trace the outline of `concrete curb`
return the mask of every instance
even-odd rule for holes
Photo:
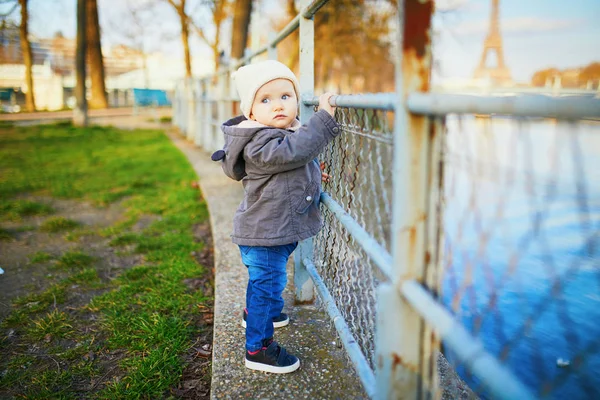
[[[226,177],[218,164],[211,161],[209,155],[188,142],[180,135],[173,131],[166,133],[189,160],[198,176],[201,189],[209,211],[214,247],[215,281],[214,329],[211,398],[215,399],[368,399],[336,335],[326,313],[313,306],[294,306],[293,301],[293,263],[288,264],[288,286],[284,294],[285,304],[284,311],[291,317],[290,325],[276,330],[274,338],[302,360],[300,369],[292,374],[281,375],[258,372],[246,369],[244,365],[244,331],[240,323],[245,300],[245,290],[247,282],[247,272],[241,262],[238,248],[230,240],[233,215],[243,195],[243,188],[239,182],[235,182]]]

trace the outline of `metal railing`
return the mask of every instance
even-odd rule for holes
[[[546,283],[547,296],[528,303],[529,315],[521,320],[512,320],[510,315],[496,316],[493,326],[499,338],[490,342],[484,313],[507,313],[497,305],[507,287],[520,296],[515,277],[530,274],[526,268],[519,270],[519,256],[537,239],[550,259],[554,251],[541,236],[545,199],[531,195],[533,170],[514,171],[511,154],[501,160],[493,154],[499,149],[511,150],[501,132],[495,135],[490,127],[507,123],[496,115],[510,115],[518,126],[511,138],[521,141],[530,117],[571,120],[600,119],[600,99],[589,96],[585,98],[530,95],[475,96],[429,92],[430,70],[430,23],[433,10],[433,1],[407,0],[399,2],[398,57],[396,64],[396,93],[334,96],[330,102],[337,107],[336,118],[344,132],[319,156],[333,180],[325,185],[321,200],[325,226],[315,239],[302,242],[296,251],[295,285],[297,301],[311,301],[317,291],[354,365],[368,395],[372,398],[433,398],[439,394],[437,364],[440,341],[445,353],[481,395],[507,399],[530,399],[549,395],[566,380],[565,373],[551,374],[550,392],[546,381],[541,383],[523,373],[509,353],[525,342],[549,299],[568,309],[554,296],[562,278],[574,273],[573,267],[554,273]],[[277,58],[276,45],[298,28],[300,32],[300,120],[305,124],[319,102],[314,95],[314,15],[327,1],[302,1],[302,11],[265,46],[209,77],[181,82],[174,100],[174,122],[189,139],[209,152],[219,149],[224,144],[219,124],[240,111],[229,77],[240,66],[266,53],[271,58]],[[510,209],[510,184],[503,184],[504,192],[492,192],[489,184],[499,177],[498,169],[508,170],[506,182],[514,182],[519,174],[525,181],[523,202],[528,203],[526,235],[519,237],[508,234],[514,254],[500,261],[496,270],[489,267],[491,257],[486,253],[494,230],[484,226],[488,220],[499,225]],[[575,186],[586,256],[594,260],[598,255],[597,204],[590,204],[589,181],[578,179]],[[597,351],[600,346],[598,335],[580,342],[574,354]],[[476,141],[484,136],[490,157],[481,159],[481,149],[471,149],[463,135]],[[582,150],[574,143],[572,153],[575,164],[581,160]],[[478,186],[500,197],[479,198]],[[597,261],[589,279],[600,283]],[[483,133],[465,134],[468,124],[478,130],[484,125]],[[572,174],[585,174],[580,164],[570,169]],[[552,164],[557,155],[545,165],[529,166],[538,171]],[[514,157],[530,158],[521,152]]]

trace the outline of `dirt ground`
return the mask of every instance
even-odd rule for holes
[[[60,272],[52,269],[52,262],[31,263],[30,258],[37,252],[46,252],[57,258],[65,252],[85,249],[86,253],[98,259],[97,267],[101,278],[106,281],[114,277],[118,270],[131,267],[140,261],[141,255],[118,255],[117,250],[108,245],[109,239],[93,234],[83,236],[76,241],[68,241],[63,232],[55,233],[42,232],[37,228],[49,217],[65,217],[79,222],[83,228],[94,230],[111,226],[121,218],[124,210],[118,202],[104,209],[99,209],[88,203],[69,200],[58,200],[50,198],[28,196],[21,199],[39,202],[50,206],[56,210],[51,216],[35,216],[26,218],[18,222],[4,222],[3,227],[13,234],[14,239],[0,241],[1,267],[5,270],[1,280],[3,289],[0,293],[0,318],[5,317],[10,311],[11,300],[31,292],[40,292],[62,278]]]
[[[140,264],[148,265],[141,255],[128,251],[127,247],[110,247],[110,238],[101,236],[96,232],[125,220],[124,199],[105,208],[99,208],[90,203],[72,200],[59,200],[47,197],[25,196],[21,199],[47,204],[55,210],[51,215],[27,217],[18,222],[2,222],[3,227],[13,236],[12,240],[0,240],[0,267],[5,271],[0,277],[0,322],[11,312],[11,302],[18,297],[34,293],[40,293],[67,276],[65,272],[53,267],[56,258],[68,251],[81,251],[95,258],[94,266],[103,282],[109,282],[125,270]],[[197,377],[210,372],[212,341],[212,328],[202,334],[183,357],[186,366],[178,387],[171,389],[171,394],[181,399],[209,399],[210,387]],[[88,329],[93,329],[98,317],[91,312],[81,315],[81,310],[91,299],[109,289],[77,290],[79,285],[73,284],[67,298],[60,306],[60,310],[77,310],[79,316],[90,322]],[[193,257],[212,272],[213,264],[213,253],[210,227],[208,222],[194,226],[194,240],[205,242],[204,250]],[[49,233],[37,229],[47,218],[65,217],[78,222],[82,225],[69,235],[63,232]],[[117,352],[88,355],[101,365],[106,377],[119,378],[119,363],[124,355]],[[212,293],[213,275],[208,273],[203,278],[184,281],[191,291],[201,289],[206,293]],[[159,217],[148,215],[140,218],[129,230],[133,232],[140,232]],[[100,380],[84,383],[78,391],[86,397],[102,387]],[[212,308],[198,312],[199,323],[212,326]],[[47,252],[55,259],[32,263],[30,258],[37,252]],[[35,354],[40,349],[28,348],[27,353]],[[15,348],[22,345],[15,341],[11,347]],[[67,364],[59,368],[68,368]]]

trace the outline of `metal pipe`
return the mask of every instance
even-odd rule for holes
[[[395,107],[392,170],[392,211],[391,250],[393,261],[391,267],[393,288],[384,286],[378,292],[378,312],[393,311],[394,318],[377,318],[376,356],[380,366],[377,370],[378,399],[403,398],[435,398],[437,394],[437,357],[435,338],[422,323],[421,319],[407,303],[401,299],[399,288],[402,279],[416,279],[427,283],[430,269],[440,268],[428,252],[428,243],[432,238],[429,231],[430,219],[435,217],[431,209],[429,200],[438,177],[434,176],[431,164],[437,156],[433,152],[441,135],[426,117],[411,114],[405,104],[408,94],[418,90],[429,91],[431,70],[431,45],[432,31],[431,24],[435,0],[406,0],[397,2],[399,23],[396,42],[398,54],[395,58]]]
[[[298,14],[266,45],[240,59],[235,63],[234,67],[237,68],[242,65],[246,64],[253,58],[264,53],[269,51],[269,49],[275,47],[288,36],[295,31],[299,27],[299,23],[301,15],[302,14]]]
[[[554,97],[539,95],[491,96],[484,96],[460,94],[424,93],[409,93],[407,107],[412,113],[426,115],[444,115],[453,113],[460,114],[504,114],[514,116],[571,119],[600,118],[600,98],[572,96],[566,97]]]
[[[393,111],[395,108],[397,101],[397,96],[393,93],[377,93],[373,94],[341,95],[332,96],[330,99],[330,104],[334,106],[356,108],[362,108],[388,110]],[[301,100],[306,105],[314,106],[318,105],[318,97],[312,96],[314,97],[306,97]]]
[[[292,33],[299,27],[300,18],[303,17],[308,19],[312,19],[314,15],[322,6],[326,4],[329,0],[315,0],[310,4],[290,21],[279,33],[270,40],[268,44],[262,47],[237,61],[235,67],[236,68],[249,62],[253,58],[275,47]]]
[[[444,342],[457,356],[473,374],[480,378],[481,384],[488,389],[494,398],[510,400],[515,399],[528,400],[536,399],[523,384],[491,355],[485,350],[481,342],[473,336],[417,282],[413,280],[406,280],[401,285],[401,291],[404,297],[432,328]]]
[[[391,280],[391,272],[390,267],[392,264],[392,258],[385,248],[381,245],[336,202],[326,193],[321,193],[321,201],[335,216],[363,249],[385,277],[387,280]]]
[[[315,84],[314,75],[315,74],[314,67],[315,63],[314,54],[314,21],[306,18],[300,18],[299,25],[299,71],[300,97],[306,96],[310,97],[314,96],[314,88]],[[294,260],[295,264],[294,273],[295,299],[297,303],[306,303],[314,301],[314,286],[302,260],[313,255],[313,239],[309,238],[299,242],[294,254]],[[299,110],[300,124],[306,124],[314,113],[313,108],[300,104]],[[310,3],[310,0],[302,0],[300,6],[303,8]]]
[[[339,310],[336,305],[325,284],[319,275],[313,263],[309,258],[305,258],[303,262],[320,296],[323,301],[327,311],[334,324],[345,349],[353,364],[367,394],[370,398],[374,398],[376,391],[375,379],[374,374],[361,350]]]
[[[274,47],[286,38],[292,33],[299,27],[299,22],[301,17],[299,13],[280,31],[268,45],[270,47]]]
[[[301,13],[303,17],[308,19],[312,19],[319,9],[326,4],[329,0],[313,0],[312,3],[307,6]]]

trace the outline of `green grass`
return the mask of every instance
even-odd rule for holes
[[[78,269],[80,270],[90,266],[94,261],[94,257],[88,255],[82,252],[78,251],[72,252],[67,252],[62,255],[57,261],[55,268],[67,270],[70,269]]]
[[[99,288],[103,287],[102,283],[100,279],[96,270],[92,268],[87,268],[76,274],[69,277],[66,281],[70,283],[83,285],[87,285],[92,288]]]
[[[4,220],[18,221],[25,217],[40,215],[47,215],[53,213],[54,209],[47,204],[26,200],[11,200],[13,201],[0,200],[0,215],[3,221]]]
[[[7,230],[3,228],[0,228],[0,240],[3,241],[13,240],[13,235]]]
[[[198,335],[210,328],[200,322],[196,309],[199,304],[212,306],[211,294],[190,290],[182,281],[209,273],[207,269],[197,263],[190,254],[204,246],[194,240],[193,225],[207,220],[207,209],[198,192],[188,184],[197,178],[187,160],[160,131],[122,132],[112,128],[77,129],[66,123],[56,125],[7,129],[0,138],[0,197],[14,203],[19,195],[39,195],[88,201],[101,208],[121,199],[126,210],[125,220],[96,232],[114,247],[129,245],[143,258],[140,264],[121,273],[109,282],[102,282],[97,271],[98,261],[88,255],[85,248],[63,254],[53,266],[61,269],[61,279],[40,293],[31,293],[13,301],[11,314],[0,323],[0,333],[14,328],[19,334],[19,346],[37,346],[53,358],[16,355],[0,340],[0,371],[0,398],[4,394],[17,398],[168,398],[170,389],[177,386],[184,368],[184,356]],[[129,231],[141,215],[160,216],[141,233]],[[97,293],[88,304],[69,308],[74,294]],[[84,361],[81,356],[93,347],[103,361]],[[54,218],[50,229],[73,229],[68,221]],[[122,353],[119,365],[110,365],[105,354]],[[29,260],[48,261],[48,255],[33,253]],[[101,381],[91,392],[77,392],[91,386],[90,381]],[[208,372],[197,378],[210,383]],[[63,347],[65,342],[78,343],[77,347]],[[59,369],[54,360],[63,366]]]
[[[30,263],[41,263],[49,261],[53,258],[51,254],[41,251],[39,251],[31,255],[29,259]]]
[[[160,117],[159,122],[162,123],[171,123],[172,121],[172,117],[168,116],[162,116],[164,117]]]
[[[18,307],[22,311],[30,315],[45,310],[54,304],[60,304],[64,303],[67,297],[67,292],[66,285],[62,284],[52,286],[48,289],[40,293],[31,293],[28,295],[18,298],[13,301],[13,305]],[[13,321],[18,323],[21,320]]]
[[[52,233],[70,230],[79,226],[79,223],[73,220],[67,218],[61,217],[57,217],[53,218],[50,218],[43,222],[40,227],[40,230],[44,232],[48,232]]]
[[[39,341],[44,340],[48,341],[52,338],[64,338],[71,337],[74,333],[72,324],[70,323],[69,318],[66,313],[59,311],[55,309],[44,316],[36,320],[34,320],[27,333],[31,339]]]

